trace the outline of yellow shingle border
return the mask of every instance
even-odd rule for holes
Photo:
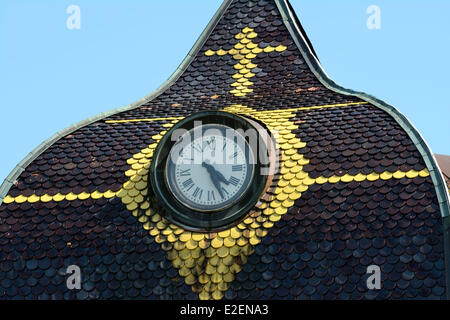
[[[321,177],[314,179],[305,179],[304,182],[307,185],[344,182],[347,183],[354,181],[358,182],[367,181],[373,182],[379,180],[401,179],[405,178],[412,179],[418,177],[425,178],[431,176],[427,168],[420,171],[413,170],[407,171],[401,171],[401,170],[393,172],[386,171],[380,174],[372,173],[368,175],[360,173],[354,176],[348,175],[327,177]],[[16,197],[12,197],[8,195],[4,198],[3,203],[7,204],[14,203],[21,204],[27,202],[32,204],[39,202],[47,203],[48,202],[61,202],[65,200],[69,201],[93,199],[96,200],[103,198],[108,199],[118,196],[124,190],[122,189],[118,191],[113,191],[109,190],[105,192],[96,191],[92,193],[83,192],[78,194],[71,193],[67,194],[63,194],[59,193],[54,195],[45,194],[41,196],[34,195],[28,196],[20,195]]]
[[[356,102],[352,103],[348,103],[327,105],[314,106],[293,108],[284,109],[268,110],[260,111],[252,109],[251,114],[258,114],[262,113],[269,114],[273,113],[274,114],[278,114],[281,112],[296,112],[300,111],[313,110],[327,108],[334,108],[355,106],[362,105],[368,105],[368,102]],[[175,121],[184,119],[184,117],[168,117],[164,118],[149,118],[135,119],[113,120],[108,120],[104,123],[111,124],[129,123],[142,122],[168,121]]]

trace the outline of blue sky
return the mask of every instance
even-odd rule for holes
[[[0,5],[0,134],[2,138],[2,151],[0,159],[0,183],[28,153],[56,132],[90,116],[131,103],[152,92],[168,78],[185,56],[222,2],[221,0],[70,0],[1,0]],[[324,68],[331,78],[343,86],[369,93],[395,106],[408,117],[421,132],[435,153],[450,154],[450,127],[447,122],[450,117],[450,104],[448,99],[450,66],[448,34],[450,30],[450,1],[444,0],[417,1],[355,0],[338,1],[332,0],[290,0],[312,42]],[[377,5],[381,10],[381,30],[369,30],[365,24],[369,16],[366,12],[368,5]],[[81,30],[69,30],[65,24],[70,15],[65,12],[71,4],[81,8]]]

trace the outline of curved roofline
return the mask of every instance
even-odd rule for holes
[[[17,179],[32,162],[56,142],[60,139],[86,126],[114,115],[119,113],[128,111],[139,107],[155,99],[173,85],[179,78],[191,63],[201,49],[216,26],[232,2],[234,0],[225,0],[220,7],[187,55],[175,71],[160,87],[150,94],[128,105],[95,115],[55,133],[55,134],[42,143],[25,157],[13,170],[6,178],[0,187],[0,205]]]
[[[310,42],[303,30],[301,26],[296,23],[297,19],[295,14],[292,10],[288,0],[275,0],[284,22],[310,69],[322,84],[328,89],[341,94],[357,97],[383,110],[393,117],[396,121],[406,132],[418,149],[424,160],[434,184],[438,198],[442,217],[449,217],[450,213],[449,196],[444,178],[431,149],[423,137],[409,119],[393,106],[373,96],[366,93],[344,88],[332,80],[326,73],[317,58]]]
[[[423,137],[408,119],[394,107],[379,99],[365,93],[343,88],[332,80],[323,69],[301,25],[287,0],[274,0],[281,14],[284,23],[312,72],[325,87],[335,92],[345,95],[354,96],[368,102],[390,114],[405,131],[415,144],[424,159],[434,184],[438,198],[441,213],[443,217],[450,217],[449,196],[445,182],[436,160],[430,148]],[[116,114],[134,109],[156,98],[174,84],[192,62],[228,8],[234,0],[224,0],[224,1],[186,57],[167,81],[153,93],[129,105],[96,115],[58,132],[33,150],[25,159],[21,161],[7,177],[0,187],[0,205],[16,180],[29,164],[60,139],[83,127]]]

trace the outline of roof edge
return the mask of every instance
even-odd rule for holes
[[[309,44],[309,40],[304,38],[301,26],[296,23],[297,19],[295,13],[292,11],[288,0],[275,0],[284,22],[310,69],[321,83],[328,89],[340,94],[357,97],[383,110],[393,117],[396,121],[406,132],[418,149],[424,159],[433,182],[438,199],[442,217],[450,217],[450,212],[449,195],[445,181],[435,157],[426,141],[409,119],[397,109],[384,101],[366,93],[344,88],[336,83],[327,75]]]

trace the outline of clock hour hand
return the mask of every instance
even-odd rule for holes
[[[204,164],[209,167],[208,172],[209,170],[214,171],[216,178],[227,185],[231,184],[230,183],[223,175],[223,174],[216,170],[212,165],[205,163]]]
[[[231,184],[230,183],[220,172],[214,169],[215,172],[218,179],[227,185]]]
[[[202,166],[205,167],[210,175],[211,179],[221,198],[224,198],[220,183],[218,178],[216,174],[217,172],[212,165],[210,165],[203,161]]]

